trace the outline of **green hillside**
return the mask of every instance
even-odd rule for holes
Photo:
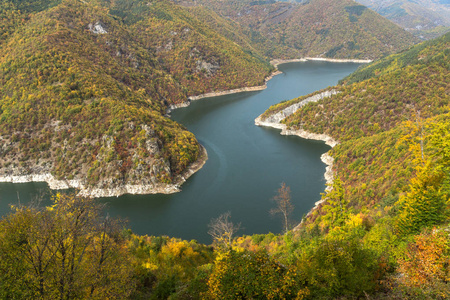
[[[415,42],[415,38],[410,34],[391,22],[363,6],[351,0],[332,1],[328,0],[313,0],[300,3],[267,1],[246,1],[228,0],[224,1],[212,0],[200,0],[196,1],[176,1],[185,5],[194,3],[201,4],[237,22],[249,31],[252,42],[268,56],[272,58],[288,58],[313,57],[371,59],[378,58],[384,55],[393,53],[411,45]]]
[[[163,116],[170,105],[185,102],[188,96],[207,92],[261,84],[272,69],[270,65],[214,31],[187,11],[167,1],[146,2],[142,1],[96,1],[86,2],[73,0],[61,2],[39,1],[20,2],[2,1],[1,14],[9,17],[2,20],[2,33],[0,63],[0,134],[3,142],[0,174],[5,176],[52,173],[57,179],[76,180],[87,188],[113,189],[125,185],[147,186],[161,192],[166,184],[177,183],[179,175],[192,163],[199,159],[200,149],[195,137],[173,121]]]

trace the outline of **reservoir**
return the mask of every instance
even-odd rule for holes
[[[107,203],[107,213],[112,216],[119,216],[128,220],[128,227],[138,234],[159,235],[166,235],[189,240],[194,239],[207,244],[212,243],[207,231],[210,220],[226,212],[231,212],[231,220],[235,223],[241,223],[241,230],[236,234],[282,233],[282,221],[280,217],[270,215],[269,210],[275,206],[271,200],[276,194],[281,183],[285,182],[291,189],[291,201],[295,207],[292,217],[297,223],[312,208],[325,188],[325,166],[320,159],[321,154],[327,152],[330,148],[320,141],[305,140],[295,136],[280,136],[279,130],[254,126],[254,119],[274,104],[316,91],[337,84],[338,80],[355,71],[360,64],[350,63],[334,63],[318,61],[309,61],[279,65],[279,69],[284,72],[269,81],[265,90],[235,94],[192,101],[190,107],[178,109],[172,112],[172,119],[182,124],[196,136],[199,141],[207,150],[209,158],[203,168],[191,177],[183,184],[181,193],[166,195],[126,195],[115,198],[106,198],[98,200]],[[22,184],[0,183],[0,211],[2,215],[9,212],[9,203],[17,203],[18,199],[24,204],[47,188],[46,183],[26,183]],[[44,204],[49,204],[48,199]]]

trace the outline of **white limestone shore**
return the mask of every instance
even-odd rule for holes
[[[317,61],[322,61],[338,63],[369,63],[373,61],[374,60],[366,59],[333,59],[329,58],[313,57],[304,57],[306,58],[292,59],[286,59],[288,60],[278,59],[272,60],[270,63],[275,67],[276,67],[281,64],[296,62]]]
[[[180,175],[175,178],[173,184],[165,184],[161,183],[149,185],[137,185],[125,184],[120,186],[109,188],[101,188],[91,187],[87,185],[81,180],[58,180],[51,173],[37,174],[9,175],[0,175],[0,182],[20,183],[35,182],[46,182],[51,190],[58,190],[74,188],[78,190],[78,195],[83,196],[96,198],[101,197],[117,197],[126,194],[169,194],[181,191],[180,187],[186,180],[196,172],[201,169],[208,159],[206,149],[200,145],[200,154],[198,159],[193,163]]]
[[[190,96],[188,99],[192,101],[199,100],[199,99],[213,97],[226,95],[244,92],[248,92],[257,91],[263,90],[267,88],[267,82],[275,76],[282,73],[283,72],[281,72],[277,70],[273,72],[269,75],[269,76],[265,78],[265,82],[264,85],[259,86],[247,87],[222,91],[212,92],[194,96]]]

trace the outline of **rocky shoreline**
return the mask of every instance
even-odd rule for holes
[[[240,88],[222,91],[212,92],[199,95],[195,96],[191,96],[187,99],[190,101],[193,101],[205,98],[220,96],[238,93],[245,92],[259,91],[267,88],[267,82],[273,78],[274,76],[283,73],[277,70],[273,72],[269,75],[269,76],[265,78],[265,82],[264,85],[259,86],[247,87]]]
[[[333,147],[339,143],[328,135],[312,133],[301,129],[295,130],[288,129],[286,125],[281,123],[282,120],[294,113],[300,108],[308,103],[312,102],[316,102],[324,98],[330,97],[338,93],[335,89],[326,91],[307,98],[284,109],[262,120],[262,115],[258,116],[255,120],[255,125],[260,126],[270,127],[283,130],[281,132],[282,135],[296,135],[303,138],[308,139],[319,140],[323,141],[328,145]]]
[[[366,59],[333,59],[329,58],[311,57],[304,57],[306,58],[294,59],[287,59],[289,60],[278,59],[272,60],[270,63],[275,67],[276,67],[281,64],[296,62],[317,61],[321,61],[339,63],[349,63],[347,62],[354,63],[369,63],[373,61],[374,60]]]
[[[180,186],[191,176],[196,172],[201,169],[208,159],[206,149],[200,145],[200,154],[198,159],[193,163],[180,175],[175,178],[173,184],[168,184],[134,185],[126,184],[119,187],[106,189],[102,188],[96,188],[87,186],[80,180],[58,180],[51,173],[37,174],[15,175],[0,175],[0,182],[20,183],[35,182],[46,182],[51,190],[58,190],[74,188],[78,190],[80,196],[92,197],[96,198],[101,197],[117,197],[126,194],[169,194],[181,191]]]

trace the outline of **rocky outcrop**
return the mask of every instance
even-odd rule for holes
[[[308,132],[302,129],[294,130],[288,129],[286,125],[281,123],[282,120],[296,112],[300,108],[307,104],[312,102],[316,102],[324,98],[329,97],[338,93],[335,89],[323,92],[307,98],[300,102],[294,104],[286,108],[281,111],[271,115],[263,120],[261,115],[255,119],[255,124],[259,126],[263,126],[275,128],[282,130],[281,135],[296,135],[306,139],[322,140],[328,145],[334,147],[338,142],[331,137],[324,134],[319,134]]]
[[[180,103],[176,104],[172,104],[167,108],[166,113],[167,114],[169,114],[174,110],[179,108],[188,107],[190,104],[189,98],[187,101]]]
[[[103,25],[100,21],[97,21],[95,24],[91,24],[93,23],[88,24],[88,28],[92,33],[97,34],[106,34],[108,33],[104,27],[104,23]]]

